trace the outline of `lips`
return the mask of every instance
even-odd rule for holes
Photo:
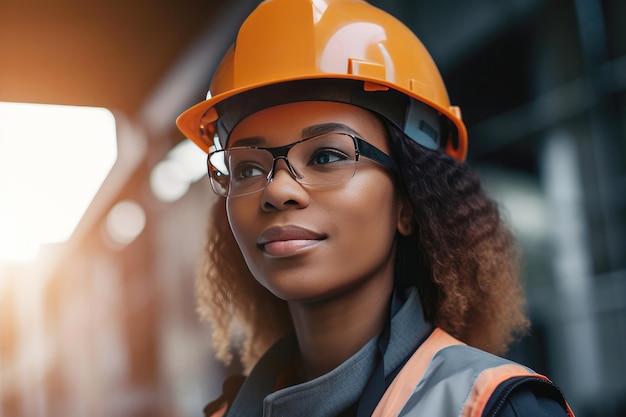
[[[257,242],[257,246],[271,256],[280,257],[291,255],[318,244],[326,238],[325,234],[318,233],[302,227],[293,225],[287,225],[289,226],[271,227],[262,233]]]

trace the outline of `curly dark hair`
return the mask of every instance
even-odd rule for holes
[[[477,177],[467,164],[458,162],[443,152],[427,150],[408,138],[394,126],[383,120],[387,133],[392,156],[399,166],[397,185],[413,208],[414,233],[407,237],[397,235],[396,284],[399,288],[414,286],[419,290],[427,319],[469,345],[497,354],[504,354],[509,344],[528,329],[528,321],[524,314],[525,301],[520,280],[518,249],[509,229],[501,217],[497,204],[486,196]],[[276,339],[292,329],[291,319],[286,303],[273,295],[256,281],[248,269],[228,225],[224,199],[219,199],[212,208],[205,259],[196,283],[199,315],[212,323],[213,339],[218,358],[228,362],[232,359],[232,347],[238,348],[242,363],[248,370]]]
[[[411,237],[399,239],[396,272],[403,285],[416,285],[420,292],[427,319],[465,343],[496,354],[504,354],[512,341],[527,331],[529,323],[524,313],[525,302],[520,277],[519,250],[509,228],[501,216],[498,205],[484,193],[478,177],[467,164],[458,162],[443,152],[427,150],[418,145],[389,123],[386,124],[392,156],[399,166],[401,187],[412,207],[416,231]]]

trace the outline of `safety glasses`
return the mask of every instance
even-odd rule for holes
[[[289,174],[300,184],[316,187],[332,186],[348,180],[354,176],[359,157],[365,157],[379,164],[394,173],[397,171],[396,164],[388,155],[359,137],[343,132],[334,132],[309,137],[285,146],[269,148],[259,147],[235,147],[211,152],[208,156],[208,171],[213,190],[218,195],[231,197],[247,195],[263,190],[273,179],[277,161],[281,159],[285,161]]]

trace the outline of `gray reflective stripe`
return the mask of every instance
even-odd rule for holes
[[[417,384],[412,394],[398,415],[400,417],[417,417],[430,416],[453,417],[460,416],[478,378],[485,370],[509,364],[518,365],[513,362],[465,345],[453,345],[442,349],[434,355],[422,378]]]

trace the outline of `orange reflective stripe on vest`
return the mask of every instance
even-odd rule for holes
[[[515,376],[528,376],[532,375],[547,380],[547,378],[532,373],[522,366],[512,364],[508,364],[493,368],[483,371],[472,388],[472,391],[462,411],[462,417],[481,417],[489,399],[499,385],[508,379]]]
[[[437,327],[423,344],[416,351],[398,374],[386,391],[372,415],[372,417],[380,417],[397,416],[412,393],[417,382],[422,379],[425,371],[435,353],[445,347],[462,343]]]

